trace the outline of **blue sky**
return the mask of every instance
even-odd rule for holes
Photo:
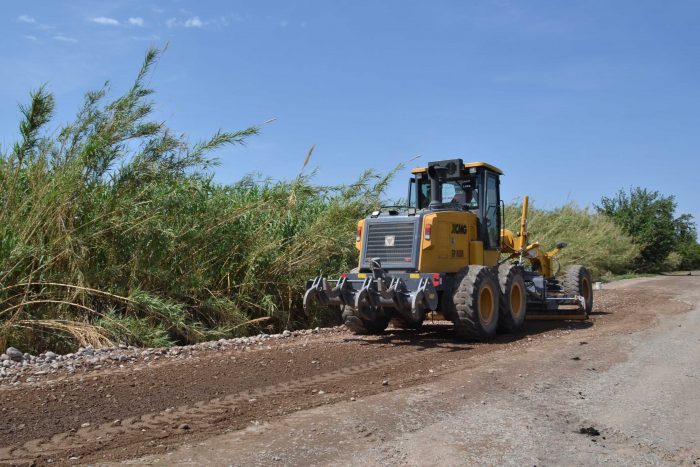
[[[697,191],[700,180],[700,2],[696,1],[437,1],[275,1],[241,2],[124,1],[2,2],[0,45],[0,145],[6,149],[17,137],[18,103],[26,101],[29,91],[46,82],[58,101],[57,126],[75,114],[84,93],[110,79],[115,93],[125,90],[135,75],[148,46],[170,43],[150,82],[156,91],[158,117],[196,141],[220,129],[235,129],[277,118],[244,148],[228,148],[215,154],[223,161],[215,176],[224,183],[258,171],[277,179],[296,175],[311,144],[317,144],[311,165],[319,169],[318,183],[352,182],[366,167],[385,171],[418,154],[421,162],[457,157],[490,162],[504,169],[503,194],[507,201],[527,193],[541,206],[552,207],[573,200],[586,206],[622,188],[639,185],[677,196],[680,212],[689,212],[700,220]],[[408,169],[391,185],[389,196],[403,196]]]

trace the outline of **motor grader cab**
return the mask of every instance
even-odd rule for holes
[[[457,337],[479,339],[491,338],[498,330],[513,332],[519,329],[527,316],[533,318],[585,319],[592,306],[591,277],[583,266],[569,267],[562,281],[558,280],[555,256],[565,245],[561,243],[549,251],[541,251],[539,243],[529,243],[527,229],[528,198],[524,198],[520,229],[517,233],[504,229],[503,211],[500,196],[500,169],[483,162],[465,163],[460,159],[430,162],[426,167],[412,170],[406,207],[379,210],[358,222],[356,244],[359,254],[358,267],[332,280],[321,275],[308,282],[303,307],[309,314],[313,306],[337,306],[348,328],[359,334],[382,332],[391,321],[396,327],[417,328],[429,317],[453,321]]]

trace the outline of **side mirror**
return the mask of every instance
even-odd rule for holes
[[[558,249],[564,249],[567,245],[567,243],[563,242],[559,242],[554,246]]]

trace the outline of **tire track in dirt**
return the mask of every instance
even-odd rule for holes
[[[242,406],[246,407],[258,398],[273,396],[286,397],[305,392],[323,385],[333,385],[360,374],[424,358],[424,355],[413,352],[375,361],[362,363],[321,374],[244,391],[190,405],[184,405],[172,410],[168,410],[125,419],[118,422],[104,423],[97,426],[89,426],[56,434],[49,438],[30,440],[19,446],[0,448],[0,462],[9,462],[30,463],[40,459],[58,456],[67,451],[72,454],[90,452],[105,445],[113,448],[128,443],[129,439],[137,437],[140,442],[161,438],[174,429],[178,431],[181,424],[188,424],[190,428],[201,423],[211,423],[211,418],[222,414],[233,413]]]

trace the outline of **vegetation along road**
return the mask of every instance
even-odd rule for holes
[[[429,324],[419,333],[391,330],[382,336],[356,337],[340,328],[214,343],[169,350],[149,350],[98,365],[76,365],[72,372],[26,373],[13,383],[5,380],[0,387],[3,420],[0,433],[0,462],[8,464],[108,464],[115,463],[243,465],[356,464],[455,464],[475,463],[533,465],[612,463],[692,465],[700,462],[700,440],[698,379],[700,375],[700,289],[697,276],[659,277],[617,282],[596,293],[596,307],[590,321],[581,323],[528,323],[522,335],[502,336],[492,343],[454,343],[448,325]]]

